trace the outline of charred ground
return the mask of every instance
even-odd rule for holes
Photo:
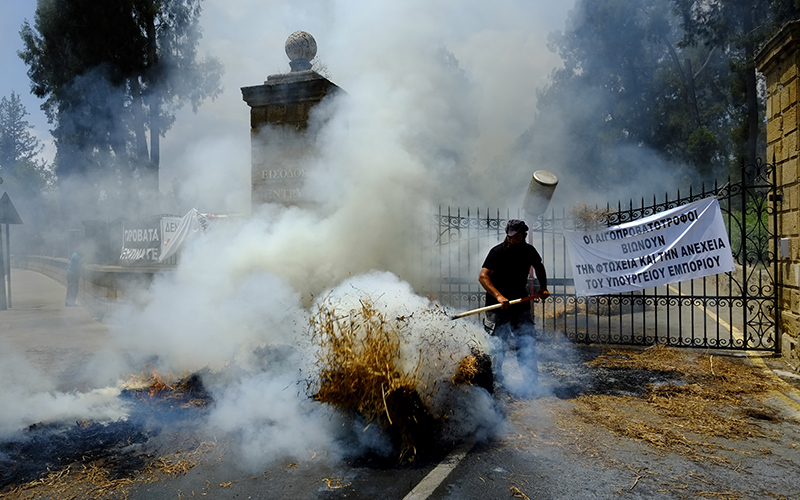
[[[725,498],[756,498],[754,490],[779,498],[790,498],[760,475],[746,478],[749,469],[760,470],[770,463],[788,464],[794,449],[781,447],[781,436],[800,425],[792,414],[775,405],[774,396],[784,383],[743,359],[706,352],[655,347],[646,349],[618,349],[557,343],[539,345],[541,377],[553,394],[537,399],[517,399],[500,389],[494,398],[515,430],[506,439],[490,440],[478,448],[480,455],[534,453],[550,449],[562,454],[565,465],[589,458],[595,466],[630,469],[617,455],[626,449],[655,451],[636,472],[629,490],[665,498],[687,494],[702,486],[708,492],[729,493]],[[120,396],[131,404],[130,418],[116,422],[80,422],[63,425],[42,423],[29,427],[16,438],[0,444],[2,498],[144,498],[136,491],[148,491],[147,498],[174,498],[170,484],[206,492],[216,487],[219,498],[231,498],[247,489],[297,488],[301,474],[320,474],[320,478],[306,478],[315,498],[365,498],[376,478],[414,477],[416,481],[457,443],[436,440],[428,449],[421,448],[414,462],[400,461],[400,443],[394,454],[345,457],[346,463],[336,476],[310,458],[306,462],[276,463],[261,476],[246,478],[225,462],[224,443],[208,443],[194,432],[213,402],[203,387],[201,377],[194,375],[153,393],[153,385],[123,391]],[[659,459],[674,464],[697,463],[723,477],[728,471],[740,478],[742,485],[714,485],[713,474],[696,483],[668,477],[653,464]],[[519,475],[503,473],[496,479],[531,497],[544,491],[545,483],[518,482]],[[476,493],[489,486],[484,480],[473,487]]]

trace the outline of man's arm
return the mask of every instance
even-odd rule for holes
[[[509,300],[501,294],[497,288],[492,284],[491,276],[494,271],[484,267],[481,270],[479,276],[479,282],[486,291],[490,294],[504,307],[508,307]]]
[[[537,279],[539,283],[539,288],[538,293],[546,297],[549,293],[547,285],[547,277],[545,268],[542,262],[537,263],[539,264],[534,264],[533,267]]]

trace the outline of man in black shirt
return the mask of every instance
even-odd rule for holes
[[[529,227],[522,220],[509,220],[506,227],[506,237],[504,241],[490,250],[483,264],[479,277],[479,282],[487,292],[485,305],[503,304],[502,308],[487,312],[487,317],[495,322],[492,334],[503,340],[503,346],[495,355],[494,365],[498,380],[502,379],[503,352],[506,345],[516,352],[519,366],[528,387],[526,392],[535,393],[538,385],[538,367],[536,362],[534,328],[531,306],[527,301],[509,306],[509,301],[533,295],[527,289],[531,266],[534,270],[539,284],[539,293],[545,297],[549,294],[547,287],[547,276],[541,257],[536,249],[526,242]]]

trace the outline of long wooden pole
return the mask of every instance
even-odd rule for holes
[[[500,303],[489,306],[486,306],[461,313],[451,316],[453,320],[467,316],[500,308],[502,307],[502,303]],[[508,304],[513,305],[528,301],[544,297],[542,294],[535,294],[535,295],[523,298],[511,300]]]

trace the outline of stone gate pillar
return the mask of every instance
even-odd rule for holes
[[[313,70],[310,61],[315,57],[317,49],[316,42],[309,33],[298,31],[289,36],[285,45],[286,53],[290,60],[291,73],[270,75],[262,85],[241,88],[243,99],[250,107],[251,139],[251,206],[255,208],[264,203],[277,203],[289,206],[311,207],[313,203],[304,192],[306,172],[299,159],[314,154],[315,132],[309,128],[310,111],[328,96],[339,92],[340,88]]]
[[[782,354],[793,367],[800,367],[800,283],[800,185],[798,174],[800,153],[798,140],[800,114],[798,106],[798,69],[800,65],[800,20],[788,24],[765,45],[756,57],[757,68],[766,77],[767,87],[766,115],[767,123],[767,162],[774,161],[777,172],[777,194],[783,198],[778,205],[776,236],[781,239],[779,259],[779,270],[782,287],[779,291],[779,302],[782,337]]]

